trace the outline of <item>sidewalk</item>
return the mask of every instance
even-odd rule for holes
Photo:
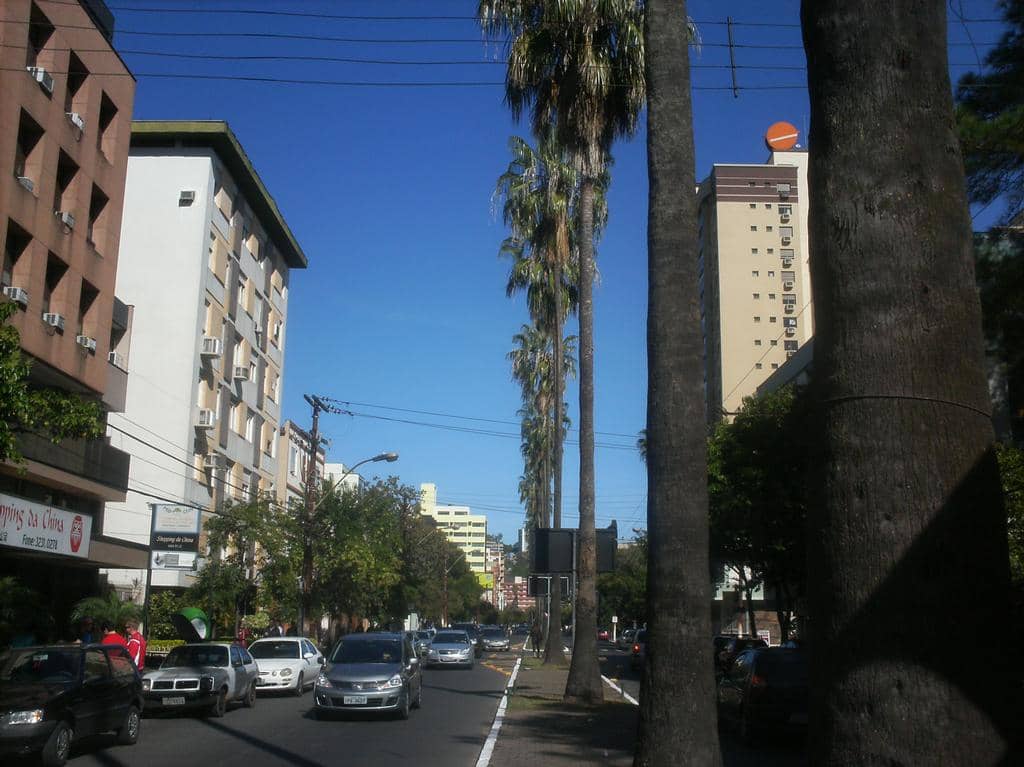
[[[596,708],[566,706],[562,700],[569,667],[543,667],[538,659],[525,658],[518,674],[488,767],[578,767],[582,765],[610,765],[614,767],[631,767],[638,717],[638,708],[622,699],[615,691],[605,685],[605,704]]]

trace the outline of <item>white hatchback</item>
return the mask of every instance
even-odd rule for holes
[[[274,690],[288,690],[299,697],[308,688],[312,688],[321,670],[324,660],[323,656],[310,639],[303,637],[279,637],[256,640],[248,650],[255,660],[259,671],[257,690],[263,691]]]

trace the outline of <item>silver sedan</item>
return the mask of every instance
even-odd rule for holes
[[[427,667],[440,666],[460,666],[472,669],[474,665],[474,646],[466,630],[440,630],[433,638],[428,648],[426,659]]]

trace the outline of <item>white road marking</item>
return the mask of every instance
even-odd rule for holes
[[[476,767],[488,767],[503,720],[508,701],[509,692],[513,688],[522,660],[521,656],[517,661],[507,683],[501,700],[498,706],[493,724],[476,763]]]
[[[606,676],[602,675],[601,678],[605,682],[629,702],[634,705],[638,706],[639,704],[637,699],[633,697],[621,687]]]

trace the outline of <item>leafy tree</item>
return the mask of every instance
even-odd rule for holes
[[[1018,608],[1024,607],[1024,544],[1024,450],[1007,445],[998,445],[997,450],[1008,521],[1008,530],[1011,576],[1015,591]]]
[[[29,382],[31,362],[22,352],[19,332],[8,322],[18,309],[14,302],[0,299],[0,459],[19,464],[23,459],[17,443],[17,434],[24,432],[44,433],[56,444],[65,439],[91,439],[103,436],[105,419],[102,408],[98,401],[53,388],[33,386]]]
[[[70,616],[73,622],[78,622],[87,617],[91,617],[98,630],[105,623],[117,631],[123,630],[125,621],[132,620],[139,621],[142,611],[139,605],[130,601],[123,601],[116,590],[111,589],[105,597],[96,596],[84,598],[73,606]]]
[[[647,58],[638,57],[648,101],[647,144],[649,186],[648,247],[648,413],[643,449],[648,473],[648,531],[650,538],[647,587],[648,644],[641,685],[639,730],[634,763],[638,767],[685,764],[714,766],[721,763],[717,733],[710,637],[710,601],[703,376],[703,345],[699,312],[696,197],[683,191],[695,186],[692,112],[688,44],[693,34],[684,0],[647,0],[642,34]]]
[[[594,511],[593,322],[594,241],[596,233],[594,214],[595,188],[608,167],[611,145],[616,137],[633,134],[644,99],[642,17],[639,5],[632,0],[480,0],[477,13],[484,31],[493,36],[510,35],[505,97],[515,118],[530,110],[533,135],[544,136],[551,130],[579,173],[578,232],[579,250],[580,490],[579,513],[579,583],[577,593],[577,628],[565,699],[587,703],[603,700],[596,644],[596,540]]]
[[[149,625],[145,627],[149,639],[167,640],[179,638],[176,630],[171,622],[170,618],[184,607],[189,606],[191,601],[185,593],[170,589],[152,590],[149,596],[148,607]]]
[[[957,122],[968,181],[968,193],[972,202],[988,205],[1001,196],[1005,198],[1007,207],[1004,218],[1006,222],[1018,220],[1024,208],[1024,82],[1024,3],[1019,0],[1000,0],[1003,16],[1008,27],[997,44],[986,55],[984,73],[968,73],[961,78],[957,88]]]
[[[44,603],[39,594],[31,588],[24,586],[15,576],[2,576],[0,580],[0,647],[7,647],[15,636],[23,632],[49,628],[52,620],[42,607]]]
[[[801,5],[810,107],[809,178],[809,220],[815,330],[816,470],[810,529],[809,584],[812,648],[810,764],[831,765],[1014,763],[1019,726],[1012,673],[1016,660],[1005,637],[984,629],[1004,621],[1009,596],[1007,539],[983,360],[981,315],[973,278],[971,230],[949,86],[945,2],[896,3],[879,0],[818,0]]]
[[[600,596],[598,615],[598,625],[608,626],[612,616],[618,616],[620,629],[633,622],[642,625],[646,622],[647,577],[648,557],[648,540],[646,534],[642,532],[636,539],[632,546],[618,548],[615,572],[601,574],[598,579],[598,592]]]

